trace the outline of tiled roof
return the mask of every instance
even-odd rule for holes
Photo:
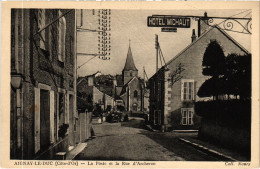
[[[125,65],[123,71],[125,71],[132,70],[137,71],[137,68],[135,66],[131,50],[131,49],[130,45],[129,47],[126,60]]]

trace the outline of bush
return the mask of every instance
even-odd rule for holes
[[[236,127],[241,127],[247,125],[251,126],[250,125],[251,119],[251,100],[226,100],[222,101],[219,100],[215,101],[200,101],[195,103],[195,107],[194,107],[196,114],[207,119],[215,119],[215,120],[223,122],[223,125],[238,124],[240,125]]]

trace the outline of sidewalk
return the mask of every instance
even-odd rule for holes
[[[80,144],[76,145],[76,147],[67,153],[66,158],[66,160],[73,160],[78,154],[84,150],[87,145],[87,143],[78,143]]]
[[[249,161],[250,159],[250,157],[248,157],[245,155],[239,153],[234,150],[229,150],[231,149],[224,148],[218,145],[216,145],[206,141],[200,140],[196,137],[181,137],[183,138],[179,138],[179,140],[196,148],[210,155],[220,159],[224,161]]]

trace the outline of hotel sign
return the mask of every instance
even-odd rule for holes
[[[185,28],[190,28],[190,18],[181,17],[165,16],[148,16],[147,21],[147,26],[150,27],[168,27]]]

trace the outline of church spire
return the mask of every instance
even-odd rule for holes
[[[131,50],[130,43],[130,39],[129,42],[129,47],[126,60],[125,65],[123,71],[127,71],[130,70],[137,71],[137,68],[135,66]]]

